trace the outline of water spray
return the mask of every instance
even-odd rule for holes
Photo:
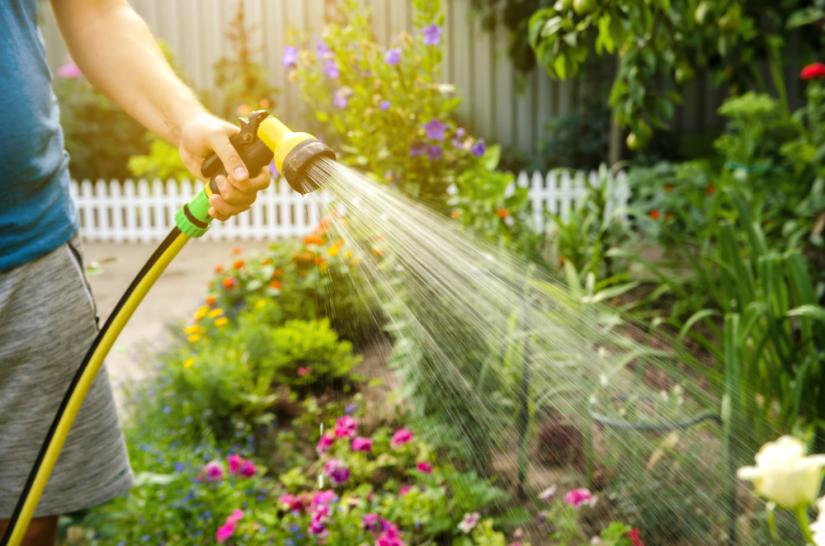
[[[204,177],[211,179],[201,192],[178,210],[175,220],[176,225],[154,252],[124,293],[96,337],[71,381],[34,462],[3,537],[0,546],[20,546],[70,430],[98,372],[116,339],[142,300],[169,264],[190,239],[204,236],[212,220],[208,213],[210,196],[218,192],[216,177],[227,172],[217,155],[213,154],[204,161],[201,169]],[[292,131],[281,121],[261,110],[241,119],[241,131],[229,138],[251,173],[256,173],[274,160],[277,169],[295,191],[304,194],[317,190],[324,181],[312,169],[325,161],[335,160],[335,152],[310,134]]]

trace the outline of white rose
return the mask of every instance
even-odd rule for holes
[[[752,481],[758,494],[786,509],[795,509],[809,505],[815,500],[821,483],[822,469],[825,465],[825,455],[816,455],[806,456],[805,447],[802,442],[792,436],[783,436],[776,441],[765,444],[755,456],[756,466],[748,466],[740,468],[737,473],[740,479]]]

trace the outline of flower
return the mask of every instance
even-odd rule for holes
[[[371,452],[373,443],[372,439],[367,437],[361,437],[359,436],[352,439],[351,446],[352,451],[359,452]]]
[[[433,470],[431,463],[430,463],[426,461],[421,461],[417,463],[416,467],[419,472],[426,474],[431,474]]]
[[[429,139],[441,141],[445,138],[445,133],[447,125],[437,119],[433,119],[424,125],[424,129]]]
[[[304,506],[304,502],[303,498],[299,496],[295,496],[288,494],[284,494],[279,497],[279,502],[289,511],[298,511],[302,510]]]
[[[319,455],[324,453],[330,449],[334,443],[335,439],[334,437],[328,434],[323,434],[320,438],[316,446],[316,451]]]
[[[232,513],[231,515],[226,518],[226,522],[236,523],[241,519],[244,517],[244,512],[240,509],[235,509]]]
[[[211,308],[207,305],[201,305],[196,311],[194,315],[194,319],[197,321],[201,320],[206,317],[210,309]]]
[[[631,542],[633,546],[644,546],[644,542],[642,541],[640,531],[636,528],[632,528],[627,535]]]
[[[316,234],[311,234],[304,237],[303,242],[304,245],[317,245],[319,246],[324,244],[325,242],[324,238]]]
[[[229,321],[226,317],[219,317],[214,321],[214,325],[219,328],[223,327],[227,325]]]
[[[325,42],[321,41],[317,43],[316,50],[316,55],[319,60],[329,59],[333,56],[332,52],[328,45]]]
[[[509,217],[510,215],[510,211],[506,208],[501,207],[496,210],[496,216],[501,219],[505,219]]]
[[[362,520],[364,528],[373,531],[375,531],[379,522],[379,517],[377,513],[368,513],[363,516]]]
[[[413,432],[405,428],[401,428],[394,433],[391,439],[391,448],[396,449],[412,441],[414,436]]]
[[[240,455],[236,454],[232,454],[227,457],[227,463],[230,474],[234,475],[238,474],[243,459]]]
[[[315,510],[321,506],[328,506],[334,502],[337,498],[335,492],[330,490],[323,490],[317,492],[313,497],[311,501],[311,507]]]
[[[217,529],[215,536],[215,540],[221,544],[227,541],[234,534],[236,527],[236,523],[226,523]]]
[[[223,313],[223,309],[218,307],[214,309],[208,313],[208,317],[214,319],[219,317],[224,314]]]
[[[825,78],[825,63],[817,62],[806,65],[801,71],[800,74],[801,79],[805,80],[818,79]]]
[[[379,109],[382,111],[388,111],[391,105],[390,101],[386,100],[382,100],[379,104]]]
[[[285,68],[289,69],[293,69],[297,67],[298,53],[298,49],[293,46],[285,46],[283,51],[282,60],[282,64]]]
[[[216,273],[220,273],[223,271],[223,267],[221,264],[217,264],[214,269],[215,274]]]
[[[351,88],[345,86],[337,90],[334,95],[333,102],[336,107],[340,109],[344,109],[348,106],[348,102],[353,93]]]
[[[401,52],[399,48],[393,48],[388,50],[385,56],[385,62],[392,66],[399,64],[401,57]]]
[[[351,416],[346,415],[339,418],[336,422],[334,429],[334,434],[336,438],[344,438],[342,437],[350,438],[355,437],[357,428],[357,421]]]
[[[442,156],[442,150],[440,146],[436,145],[433,145],[428,148],[427,152],[430,159],[434,161],[440,159]]]
[[[184,360],[183,365],[184,368],[187,369],[191,368],[194,364],[194,358],[191,357]]]
[[[399,492],[398,495],[402,497],[409,493],[412,489],[412,486],[408,484],[404,484],[399,488]]]
[[[660,209],[654,209],[650,211],[649,210],[648,216],[652,219],[656,221],[657,221],[661,218],[661,214],[659,210]]]
[[[424,43],[428,45],[438,45],[440,42],[442,31],[441,27],[440,27],[434,23],[423,29],[424,39]]]
[[[280,290],[284,287],[283,286],[282,282],[277,279],[273,279],[269,284],[269,287],[276,290]]]
[[[427,149],[426,145],[422,143],[413,143],[410,148],[410,157],[415,157],[423,155]]]
[[[232,277],[227,277],[223,279],[222,284],[225,289],[231,289],[237,285],[237,281]]]
[[[547,501],[554,496],[557,491],[557,485],[552,485],[541,492],[538,496],[539,500]]]
[[[456,220],[460,218],[463,212],[459,209],[453,209],[450,214],[451,218]]]
[[[468,534],[475,528],[478,523],[480,519],[480,514],[476,512],[465,514],[462,520],[458,525],[458,529],[464,533]]]
[[[336,245],[331,245],[327,250],[327,254],[331,257],[333,257],[337,256],[340,252],[340,246]]]
[[[338,79],[340,75],[340,71],[337,64],[333,60],[329,60],[325,62],[324,69],[325,74],[328,78],[333,80]]]
[[[82,77],[82,73],[77,65],[73,61],[69,61],[57,69],[57,73],[61,78],[70,79],[74,79]]]
[[[477,157],[481,157],[485,155],[486,149],[486,145],[484,139],[479,139],[470,149],[471,153]]]
[[[596,498],[587,488],[579,488],[568,491],[568,492],[564,497],[564,502],[573,507],[578,508],[585,504],[589,506],[595,506]]]
[[[233,268],[237,270],[238,270],[242,269],[245,265],[245,261],[243,260],[238,260],[233,263]]]
[[[825,455],[813,455],[807,456],[804,444],[799,440],[790,436],[783,436],[777,440],[765,444],[755,456],[756,466],[746,466],[739,469],[737,475],[740,479],[752,481],[758,494],[786,509],[795,509],[806,506],[814,501],[820,488],[822,470],[825,465]]]
[[[297,368],[296,372],[299,377],[305,377],[311,374],[312,370],[310,367],[301,367]]]
[[[239,474],[242,476],[248,478],[254,476],[257,472],[257,468],[253,461],[245,459],[240,463]]]
[[[210,294],[206,296],[205,301],[206,305],[210,306],[210,307],[216,304],[217,300],[216,296]]]
[[[222,466],[220,462],[216,461],[210,461],[202,467],[201,474],[205,477],[207,481],[218,481],[222,479],[224,475],[224,471]]]

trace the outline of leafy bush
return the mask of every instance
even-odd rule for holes
[[[373,40],[368,11],[359,2],[350,1],[341,7],[339,21],[324,27],[321,41],[312,50],[287,47],[283,61],[291,81],[296,82],[321,125],[323,138],[333,141],[344,162],[371,173],[383,182],[396,185],[405,193],[440,209],[444,209],[447,188],[456,181],[457,173],[471,167],[477,156],[483,155],[484,143],[468,136],[466,130],[455,125],[454,112],[459,103],[453,88],[440,83],[444,18],[439,0],[415,0],[414,5],[414,34],[401,34],[393,39],[392,47],[386,49]]]
[[[129,177],[127,166],[130,157],[147,152],[146,136],[147,131],[118,106],[92,87],[73,64],[69,63],[60,69],[53,85],[61,110],[61,117],[66,149],[70,156],[70,170],[75,179],[125,179]]]
[[[559,167],[590,170],[598,168],[605,160],[608,154],[608,137],[610,133],[610,109],[601,102],[591,102],[547,122],[545,131],[548,136],[538,145],[538,153],[543,162],[542,168]]]
[[[129,158],[128,163],[129,170],[133,176],[152,180],[156,179],[165,180],[181,180],[194,178],[182,163],[178,149],[155,135],[151,135],[148,139],[149,145],[148,153],[141,155],[134,155]]]

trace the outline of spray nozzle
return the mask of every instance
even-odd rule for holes
[[[325,144],[308,133],[294,132],[283,123],[275,117],[270,116],[260,122],[257,131],[257,136],[273,151],[276,167],[295,191],[304,194],[314,191],[319,188],[319,184],[308,175],[312,166],[321,158],[335,159],[335,153]]]

